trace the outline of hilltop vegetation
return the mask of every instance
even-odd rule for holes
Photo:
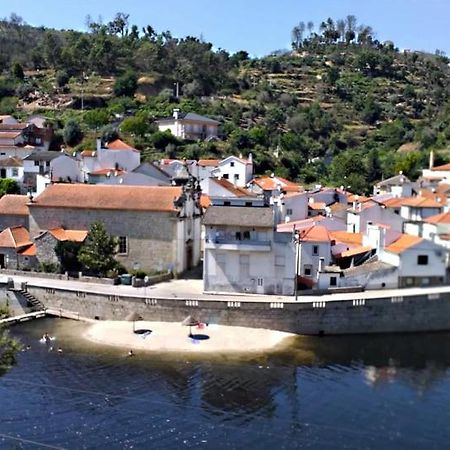
[[[192,158],[221,156],[232,153],[253,153],[258,173],[271,172],[308,184],[320,182],[349,186],[356,192],[366,191],[373,182],[401,171],[415,177],[419,168],[427,163],[429,148],[440,150],[439,157],[445,158],[450,136],[449,80],[450,72],[447,58],[440,51],[433,55],[417,52],[400,52],[392,42],[379,42],[370,26],[359,25],[353,15],[335,22],[331,18],[317,26],[301,22],[292,29],[292,50],[275,52],[263,58],[252,58],[243,50],[232,55],[196,37],[175,38],[167,31],[159,33],[150,26],[140,29],[130,24],[127,14],[119,13],[105,25],[87,18],[87,32],[30,27],[16,16],[0,21],[0,69],[0,113],[13,113],[19,117],[41,110],[58,131],[55,146],[64,142],[75,149],[92,148],[94,137],[100,133],[110,138],[118,133],[142,150],[145,158],[152,159],[163,156]],[[153,122],[158,117],[170,115],[174,107],[207,115],[222,121],[223,141],[210,143],[182,142],[170,135],[158,132]],[[180,97],[175,96],[174,83],[179,85]]]

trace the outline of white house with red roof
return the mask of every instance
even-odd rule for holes
[[[236,186],[244,187],[253,179],[253,161],[252,154],[249,154],[247,159],[242,158],[242,154],[238,157],[234,156],[230,156],[218,162],[218,167],[211,171],[211,176],[221,177],[229,181]]]
[[[129,172],[137,168],[141,164],[140,151],[136,149],[119,139],[113,141],[103,145],[101,140],[97,139],[96,151],[84,150],[80,155],[82,159],[82,171],[84,175],[84,181],[89,181],[89,173],[105,170],[109,171],[118,170]]]

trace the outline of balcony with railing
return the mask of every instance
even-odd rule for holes
[[[247,251],[266,252],[271,251],[272,246],[271,241],[246,238],[241,239],[235,236],[207,236],[205,240],[205,249],[228,250],[243,251]]]

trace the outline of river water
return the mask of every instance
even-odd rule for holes
[[[339,448],[352,449],[427,449],[448,447],[450,440],[450,333],[397,336],[298,338],[289,349],[280,354],[268,356],[193,359],[182,355],[165,359],[149,355],[126,358],[123,351],[80,342],[73,338],[86,325],[76,322],[45,319],[12,328],[12,333],[32,349],[20,352],[17,365],[0,378],[0,449],[35,449],[56,448],[79,449],[243,449]],[[57,346],[63,347],[64,353],[50,352],[46,346],[37,342],[45,330],[57,336]]]

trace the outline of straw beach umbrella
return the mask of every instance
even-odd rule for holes
[[[189,337],[193,336],[192,335],[191,328],[193,326],[197,326],[200,322],[194,317],[190,315],[189,315],[182,321],[182,325],[187,326],[189,326]]]
[[[135,322],[139,320],[142,320],[142,318],[137,312],[133,311],[134,312],[131,312],[127,315],[125,320],[128,321],[132,321],[133,323],[133,332],[135,332]]]

